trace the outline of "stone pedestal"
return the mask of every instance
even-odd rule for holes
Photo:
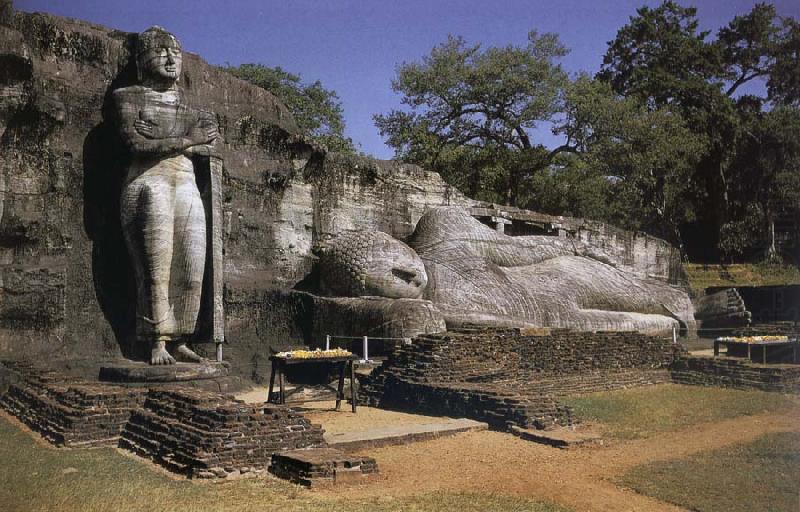
[[[106,365],[100,368],[99,378],[103,381],[118,383],[157,383],[180,382],[214,379],[228,376],[228,368],[222,363],[215,362],[195,363],[178,363],[171,365],[150,365],[146,363],[130,361],[125,361],[111,365]]]

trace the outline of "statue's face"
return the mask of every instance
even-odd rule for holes
[[[173,82],[177,81],[181,73],[182,61],[182,54],[181,50],[178,46],[170,44],[164,44],[146,50],[140,58],[140,64],[143,76],[152,79],[162,82]]]
[[[427,277],[423,263],[415,251],[402,242],[382,232],[354,232],[344,234],[336,238],[320,258],[320,267],[323,279],[332,294],[343,296],[378,296],[392,298],[420,298],[427,284]]]

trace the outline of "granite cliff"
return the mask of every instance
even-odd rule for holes
[[[42,356],[49,359],[93,362],[118,356],[128,348],[133,327],[132,274],[119,226],[119,200],[124,156],[106,121],[110,92],[133,82],[135,69],[131,53],[136,35],[70,19],[14,11],[9,1],[0,0],[0,358]],[[313,278],[314,246],[335,234],[348,229],[376,229],[406,240],[425,210],[436,205],[476,206],[475,216],[496,215],[443,182],[439,176],[416,166],[330,153],[304,139],[287,108],[269,93],[229,75],[185,51],[182,84],[190,103],[216,114],[223,140],[219,148],[224,160],[224,246],[225,260],[226,356],[243,375],[258,377],[265,373],[268,348],[309,341],[314,298],[294,290]],[[680,270],[676,252],[662,241],[591,222],[563,227],[565,220],[517,210],[508,218],[560,227],[581,238],[599,240],[620,262],[648,275],[676,282]]]

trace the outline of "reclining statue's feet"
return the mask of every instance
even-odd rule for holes
[[[207,359],[199,355],[193,351],[182,341],[174,350],[182,359],[193,362],[199,363],[206,362]]]
[[[163,340],[154,341],[151,351],[151,356],[150,365],[166,365],[175,364],[176,360],[166,351],[166,342]]]

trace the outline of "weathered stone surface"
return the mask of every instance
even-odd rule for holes
[[[14,379],[0,395],[0,406],[15,416],[49,441],[57,445],[72,447],[101,446],[117,446],[122,431],[132,411],[141,407],[145,398],[146,390],[111,386],[83,381],[69,377],[49,369],[19,362],[4,362],[4,371],[14,374]]]
[[[131,362],[126,362],[113,365],[101,366],[99,374],[100,380],[119,383],[179,382],[220,378],[228,375],[228,369],[221,363],[212,362],[196,363],[181,363],[165,366],[150,366],[143,363]]]
[[[564,237],[570,236],[589,246],[594,247],[603,252],[615,266],[635,274],[640,277],[657,279],[673,285],[687,286],[687,278],[682,266],[680,250],[662,240],[642,232],[627,231],[612,225],[589,219],[549,215],[508,206],[478,203],[470,208],[471,214],[488,225],[498,226],[498,221],[510,223],[502,231],[513,236],[521,236],[547,233]]]
[[[136,279],[136,341],[151,350],[150,365],[174,364],[177,353],[170,354],[166,343],[177,342],[176,352],[195,360],[201,359],[187,346],[187,342],[223,340],[221,328],[218,336],[202,333],[203,324],[213,324],[214,317],[223,318],[221,288],[213,289],[214,276],[222,273],[222,249],[221,230],[211,227],[221,222],[221,164],[215,155],[214,144],[219,136],[215,114],[196,109],[185,101],[183,90],[178,85],[182,67],[182,52],[177,38],[159,27],[152,27],[137,36],[135,48],[139,84],[115,89],[111,95],[110,121],[128,152],[127,167],[120,197],[121,227]],[[205,312],[210,319],[199,319],[203,294],[210,305]],[[201,193],[199,181],[204,183],[205,193]]]
[[[191,477],[206,478],[236,478],[244,474],[265,473],[272,453],[302,448],[324,447],[323,429],[318,425],[313,425],[302,415],[285,406],[266,404],[245,404],[227,395],[172,385],[168,388],[143,388],[84,381],[44,367],[21,362],[5,362],[0,365],[0,406],[41,434],[45,439],[59,446],[77,447],[96,446],[121,446],[164,465],[169,469]],[[149,367],[162,370],[176,367]]]
[[[324,447],[323,430],[319,425],[313,425],[302,415],[285,406],[269,404],[245,404],[220,394],[184,389],[149,390],[143,407],[133,412],[122,433],[120,445],[155,461],[173,471],[197,478],[222,477],[237,477],[246,468],[247,472],[265,472],[273,453],[302,448]]]
[[[695,299],[695,315],[699,323],[700,329],[711,329],[746,326],[750,324],[752,316],[751,312],[747,310],[743,300],[736,288],[728,288],[703,295]]]
[[[687,293],[658,280],[640,277],[632,272],[616,268],[610,258],[596,248],[574,239],[549,236],[509,236],[485,226],[460,207],[438,207],[425,212],[409,240],[410,247],[379,232],[358,231],[345,233],[331,241],[320,256],[320,277],[323,292],[354,297],[372,296],[424,298],[430,300],[450,328],[471,325],[502,327],[551,327],[581,330],[637,330],[651,334],[670,332],[674,329],[694,330],[693,306]]]
[[[0,349],[4,355],[85,358],[119,355],[143,359],[135,343],[134,279],[119,220],[120,197],[126,161],[124,148],[102,114],[111,110],[111,92],[137,83],[133,50],[137,36],[74,20],[8,11],[0,23],[0,221],[0,265],[3,277],[3,297],[0,303]],[[268,346],[307,341],[299,324],[297,303],[284,292],[308,276],[315,258],[310,249],[316,242],[342,230],[356,227],[382,229],[397,237],[406,237],[427,206],[469,202],[436,175],[412,166],[328,154],[302,139],[288,110],[269,93],[226,74],[185,51],[181,81],[187,104],[216,114],[220,137],[216,150],[224,161],[223,225],[226,293],[226,356],[232,359],[234,371],[259,375],[258,354],[268,354]]]
[[[121,355],[144,359],[135,342],[134,279],[119,220],[120,197],[126,161],[124,148],[102,114],[110,112],[112,91],[137,83],[133,50],[137,35],[49,15],[14,12],[3,3],[0,30],[0,267],[3,279],[0,303],[0,353],[10,356],[86,359]],[[412,165],[331,154],[304,141],[287,109],[267,92],[228,75],[185,51],[181,82],[187,103],[216,115],[220,136],[216,149],[224,162],[222,206],[225,296],[225,353],[236,373],[258,379],[265,375],[268,348],[302,343],[318,344],[307,313],[311,299],[288,291],[313,279],[314,247],[347,230],[374,230],[405,241],[426,210],[437,205],[475,205],[433,173]],[[516,210],[509,214],[523,222],[541,217],[602,245],[604,252],[645,274],[665,280],[675,278],[666,243],[581,219],[567,220]]]

